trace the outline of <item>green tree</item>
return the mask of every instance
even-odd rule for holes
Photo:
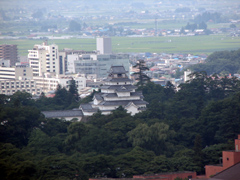
[[[232,28],[236,28],[236,25],[234,24],[232,24],[228,27]]]
[[[201,24],[200,22],[198,28],[201,29],[205,29],[203,30],[207,29],[207,24],[206,23],[202,21]]]
[[[77,31],[81,31],[81,26],[77,21],[73,20],[71,21],[70,22],[69,27],[69,31],[73,31],[73,32]]]
[[[139,146],[153,151],[158,155],[163,153],[167,151],[168,149],[168,145],[166,142],[166,140],[172,138],[174,134],[174,132],[170,130],[168,125],[163,123],[156,123],[150,126],[149,126],[146,124],[140,124],[134,129],[128,132],[127,134],[129,138],[128,140],[130,143],[131,141],[133,146]]]
[[[150,82],[150,78],[143,72],[150,69],[145,65],[145,61],[143,60],[138,60],[136,65],[134,66],[132,66],[136,68],[140,71],[133,73],[133,76],[136,76],[136,80],[140,81],[138,83],[138,85],[142,86],[149,82]]]
[[[122,178],[132,177],[133,175],[140,174],[144,174],[148,168],[148,165],[151,160],[155,157],[155,155],[152,151],[148,151],[144,149],[137,146],[129,152],[118,156],[115,161],[116,173],[117,177]]]
[[[203,166],[204,168],[203,161],[204,159],[202,149],[202,139],[200,135],[198,134],[195,139],[194,144],[193,151],[194,149],[194,154],[193,159],[195,163],[199,168],[197,172],[200,174],[204,173],[204,171]]]
[[[79,95],[77,87],[75,80],[72,79],[70,82],[69,89],[70,97],[74,99],[76,101],[80,100],[79,99]]]
[[[38,163],[38,170],[36,174],[36,175],[38,178],[39,179],[47,179],[51,180],[60,179],[69,179],[84,180],[88,180],[88,176],[86,172],[84,170],[83,172],[82,166],[79,162],[79,161],[70,157],[60,154],[45,157],[43,160]]]
[[[1,111],[0,112],[0,119],[1,123],[0,130],[0,141],[2,142],[6,142],[11,143],[17,146],[17,147],[21,147],[28,144],[28,139],[33,129],[39,127],[42,120],[42,116],[39,110],[33,107],[22,107],[14,108],[8,107]]]

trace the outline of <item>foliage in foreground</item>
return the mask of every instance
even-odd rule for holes
[[[181,85],[181,90],[177,91],[170,82],[164,87],[151,83],[140,87],[148,103],[148,110],[131,117],[121,106],[110,115],[103,115],[99,112],[89,118],[87,123],[66,121],[57,119],[45,119],[38,109],[39,103],[31,99],[30,94],[18,92],[11,96],[0,95],[0,169],[3,179],[88,179],[88,177],[131,177],[136,174],[145,174],[178,171],[196,171],[200,174],[204,172],[204,165],[218,162],[222,149],[232,149],[233,140],[240,131],[240,120],[239,116],[240,108],[240,85],[239,80],[232,78],[224,78],[210,77],[202,72],[192,74],[194,78],[190,81]]]

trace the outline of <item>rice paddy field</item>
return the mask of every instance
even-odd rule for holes
[[[229,50],[235,50],[240,48],[240,37],[232,37],[224,35],[209,35],[207,36],[184,36],[180,37],[172,36],[150,37],[112,37],[112,48],[114,53],[137,53],[141,52],[162,53],[180,53],[203,54],[210,54],[216,51]],[[96,50],[96,38],[72,38],[70,39],[60,39],[48,40],[48,44],[52,44],[54,43],[58,45],[60,50],[64,48],[69,48],[77,50]],[[27,39],[15,40],[11,40],[1,39],[0,44],[17,44],[18,46],[19,55],[26,56],[28,52],[28,50],[32,49],[35,44],[41,44],[44,40],[33,40]]]

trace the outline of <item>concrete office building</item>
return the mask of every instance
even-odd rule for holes
[[[13,94],[18,91],[24,91],[32,94],[33,95],[40,95],[42,91],[41,88],[36,86],[36,82],[32,79],[33,75],[33,72],[31,67],[23,65],[18,65],[15,67],[1,67],[0,65],[0,84],[1,82],[0,89],[0,94],[12,95]]]
[[[1,80],[0,90],[0,94],[12,95],[13,94],[18,91],[24,91],[32,94],[33,95],[40,95],[42,91],[41,87],[37,87],[36,84],[37,83],[33,80],[28,79],[18,80],[8,79],[10,80]]]
[[[90,51],[76,50],[68,49],[64,49],[60,51],[59,52],[59,65],[60,73],[58,74],[65,74],[67,72],[75,73],[74,72],[71,68],[72,68],[71,66],[69,71],[68,68],[69,70],[68,65],[68,55],[80,55],[93,54],[97,54],[97,52],[95,51]],[[70,57],[70,61],[72,60]]]
[[[43,76],[45,72],[46,73],[50,73],[55,75],[60,74],[60,65],[58,57],[58,46],[54,44],[50,45],[47,45],[45,42],[41,45],[34,45],[33,49],[32,50],[28,50],[28,58],[30,66],[31,67],[33,68],[33,76]]]
[[[15,62],[18,62],[18,54],[17,45],[13,45],[4,44],[0,45],[0,61],[1,59],[4,60],[10,60],[10,65],[13,66],[17,63]]]
[[[112,52],[112,45],[111,38],[101,37],[103,38],[97,38],[97,52],[98,50],[100,54],[111,54]]]
[[[67,55],[67,60],[68,72],[71,73],[77,73],[89,75],[90,74],[96,74],[97,79],[98,78],[103,78],[108,76],[108,70],[109,70],[111,66],[122,65],[128,72],[129,70],[130,64],[129,59],[129,55],[127,54],[85,54],[79,55],[77,54]]]

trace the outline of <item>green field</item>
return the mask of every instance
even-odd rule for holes
[[[161,52],[170,53],[178,53],[205,54],[209,54],[215,51],[230,50],[235,50],[240,48],[240,37],[231,37],[223,35],[211,35],[209,36],[202,36],[168,37],[112,37],[112,44],[113,52],[118,53],[127,53],[142,52],[163,53]],[[74,39],[58,40],[49,40],[48,43],[51,44],[56,43],[59,47],[59,49],[68,48],[79,50],[96,50],[96,38],[88,38],[78,39]],[[18,44],[19,55],[27,55],[29,49],[33,48],[34,44],[38,44],[42,43],[42,40],[29,40],[25,39],[23,40],[0,40],[0,44]]]

